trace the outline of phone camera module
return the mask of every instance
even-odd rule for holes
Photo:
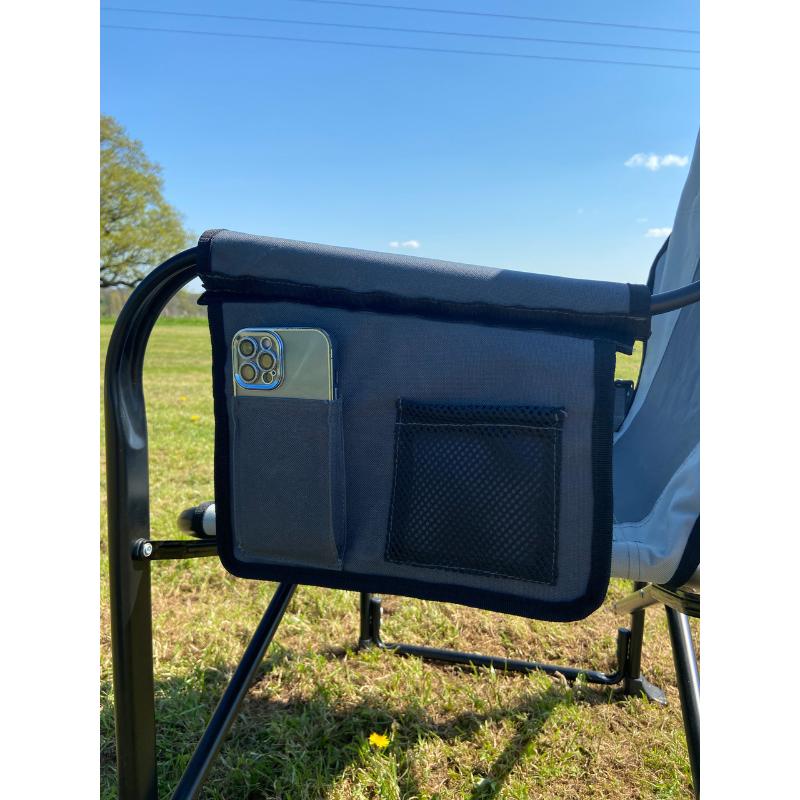
[[[238,344],[238,348],[239,352],[243,357],[248,358],[252,356],[256,351],[257,347],[256,342],[251,338],[247,337],[240,340]]]
[[[243,381],[247,383],[251,383],[255,380],[257,376],[257,372],[254,366],[249,363],[244,363],[240,368],[240,375]]]

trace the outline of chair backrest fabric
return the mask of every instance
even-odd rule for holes
[[[696,570],[699,554],[700,476],[700,360],[699,355],[700,303],[652,318],[652,337],[647,341],[635,398],[614,442],[614,534],[612,575],[662,584],[689,577]],[[698,136],[690,170],[682,193],[671,234],[654,261],[648,283],[654,294],[673,290],[700,279],[700,145]]]

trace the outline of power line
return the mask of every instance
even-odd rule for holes
[[[698,71],[697,67],[667,64],[572,57],[549,56],[498,51],[479,51],[418,46],[359,42],[256,34],[232,33],[163,28],[102,24],[101,28],[124,30],[170,33],[189,35],[297,42],[316,44],[328,44],[355,47],[477,56],[500,57],[534,60],[543,60],[645,67],[690,71]]]
[[[280,24],[303,25],[388,32],[408,33],[514,41],[630,49],[693,54],[700,53],[697,49],[661,47],[631,44],[558,39],[534,37],[422,29],[369,25],[276,18],[231,15],[132,8],[109,6],[103,6],[100,10],[130,13],[237,21],[274,23]]]
[[[500,13],[410,6],[402,6],[385,3],[363,2],[352,0],[288,0],[292,2],[301,2],[325,5],[338,5],[431,13],[455,15],[485,17],[517,20],[606,27],[690,34],[700,34],[697,30],[610,22],[557,18]]]

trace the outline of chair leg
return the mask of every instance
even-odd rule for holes
[[[151,586],[150,563],[134,563],[127,553],[121,553],[117,538],[109,535],[111,603],[111,625],[114,685],[117,758],[117,787],[120,800],[157,800],[156,733],[153,664]]]
[[[682,711],[683,720],[691,768],[695,797],[699,799],[700,795],[700,679],[691,634],[688,617],[667,605],[666,611]]]
[[[360,632],[358,646],[359,649],[368,648],[374,644],[372,633],[373,626],[372,617],[373,612],[371,606],[373,595],[367,592],[360,592]]]
[[[628,659],[630,632],[625,628],[618,629],[617,640],[617,667],[613,673],[605,673],[594,670],[472,653],[434,647],[384,642],[381,636],[381,598],[368,593],[361,593],[360,609],[361,631],[358,647],[375,647],[403,656],[407,656],[468,667],[490,667],[500,671],[509,671],[527,673],[540,671],[549,674],[560,674],[570,682],[582,677],[589,683],[611,686],[620,683],[624,677],[625,665]]]
[[[242,702],[282,619],[288,604],[296,588],[294,584],[282,583],[277,588],[228,686],[222,696],[202,737],[173,795],[173,800],[189,800],[196,796],[208,771],[237,715]]]
[[[641,674],[641,658],[643,643],[645,623],[645,608],[639,608],[631,612],[631,634],[628,658],[625,667],[625,674],[621,693],[625,695],[634,696],[644,695],[648,700],[666,706],[666,695],[660,688],[652,684]],[[634,582],[634,590],[638,591],[646,586],[646,583]]]

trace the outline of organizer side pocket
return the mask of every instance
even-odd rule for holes
[[[400,400],[395,429],[395,470],[385,558],[396,563],[534,582],[552,585],[557,581],[559,495],[560,490],[561,431],[565,415],[564,409],[532,406],[495,406],[432,404]]]
[[[341,401],[329,401],[286,398],[235,397],[233,423],[234,430],[232,455],[234,540],[238,558],[253,563],[272,563],[341,570],[344,553],[345,509],[341,409]]]

